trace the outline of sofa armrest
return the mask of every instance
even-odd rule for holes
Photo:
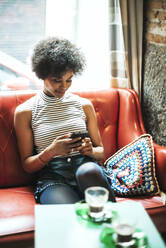
[[[154,142],[153,142],[155,153],[155,162],[157,166],[156,165],[156,169],[157,177],[159,182],[160,188],[162,191],[166,192],[166,147],[164,147],[159,145]]]
[[[123,90],[119,89],[119,98],[120,102],[119,117],[118,139],[118,149],[119,149],[130,143],[141,135],[145,133],[146,133],[142,116],[141,108],[139,100],[137,93],[133,90],[129,89]],[[161,191],[162,191],[166,192],[166,147],[161,146],[153,142],[155,154],[156,173]]]
[[[137,138],[143,134],[147,133],[146,132],[143,121],[140,103],[138,97],[137,93],[133,90],[129,89],[118,89],[119,95],[119,110],[118,131],[118,149],[120,149],[130,143]]]

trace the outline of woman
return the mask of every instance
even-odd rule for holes
[[[21,158],[24,170],[29,173],[37,173],[37,179],[34,190],[36,202],[43,204],[58,204],[73,203],[83,198],[84,190],[90,186],[103,186],[110,190],[110,200],[115,201],[110,184],[102,168],[97,161],[103,159],[104,151],[97,124],[94,108],[90,101],[70,93],[68,91],[72,83],[73,76],[79,74],[83,71],[85,64],[84,58],[79,49],[74,46],[71,42],[65,39],[59,39],[55,37],[50,37],[39,42],[34,49],[32,56],[32,68],[38,77],[43,80],[44,84],[43,91],[39,93],[24,103],[18,106],[15,112],[15,127]],[[83,138],[79,137],[71,138],[72,132],[83,132],[88,131],[88,137]]]

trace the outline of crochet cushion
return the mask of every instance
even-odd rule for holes
[[[121,149],[116,153],[112,156],[106,160],[105,165],[107,174],[110,178],[112,182],[112,187],[116,195],[125,197],[134,196],[141,196],[150,195],[148,196],[156,195],[160,193],[158,182],[156,177],[155,168],[154,151],[152,137],[148,134],[144,134],[135,140],[131,143]]]

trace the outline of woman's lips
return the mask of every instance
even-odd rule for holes
[[[64,94],[66,90],[62,90],[64,91],[55,91],[55,93]]]

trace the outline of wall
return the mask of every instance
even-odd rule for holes
[[[144,62],[143,69],[144,67],[143,80],[143,87],[142,106],[145,125],[147,132],[151,134],[155,142],[161,145],[166,146],[166,1],[164,0],[144,0],[145,5],[144,14],[144,38],[145,36],[144,44]]]

